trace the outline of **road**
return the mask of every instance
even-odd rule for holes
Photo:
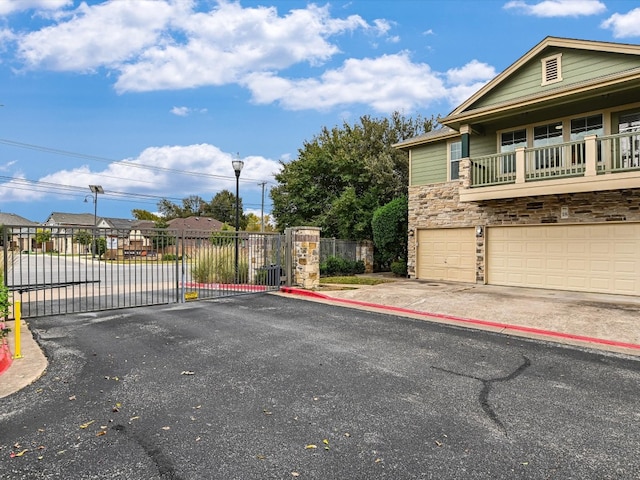
[[[0,478],[15,479],[350,479],[640,479],[640,411],[638,407],[640,364],[637,358],[567,347],[261,293],[192,303],[32,319],[31,325],[51,362],[48,371],[36,383],[0,402]]]

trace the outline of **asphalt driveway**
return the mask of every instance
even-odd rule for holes
[[[637,407],[640,378],[639,358],[535,341],[273,295],[252,295],[213,301],[35,319],[30,323],[49,359],[49,369],[36,383],[0,401],[0,477],[13,479],[56,478],[93,479],[335,479],[476,478],[587,479],[640,478],[640,413]]]

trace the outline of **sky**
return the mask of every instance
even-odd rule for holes
[[[133,208],[155,212],[162,197],[180,205],[182,199],[195,194],[208,201],[225,188],[235,194],[236,180],[231,161],[237,158],[245,161],[238,185],[245,212],[269,214],[272,204],[268,193],[282,164],[296,159],[303,146],[325,128],[357,123],[364,114],[379,119],[398,111],[409,117],[442,117],[548,36],[640,44],[640,0],[341,0],[314,3],[296,0],[228,1],[204,0],[0,0],[0,211],[43,223],[52,212],[95,213],[100,217],[132,218]],[[104,190],[95,204],[88,185],[101,185]]]

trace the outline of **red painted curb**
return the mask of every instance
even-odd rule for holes
[[[631,349],[640,350],[640,345],[610,340],[565,333],[552,331],[530,327],[460,317],[444,314],[433,313],[392,306],[383,305],[355,300],[331,297],[327,295],[307,290],[289,287],[281,287],[281,292],[299,295],[318,298],[335,302],[374,308],[395,312],[437,318],[469,325],[487,326],[550,337],[551,338],[576,340],[583,342]]]

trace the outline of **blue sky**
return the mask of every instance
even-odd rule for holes
[[[224,188],[235,192],[235,176],[230,162],[238,155],[246,163],[240,178],[240,193],[246,212],[261,213],[262,183],[266,181],[265,214],[271,210],[268,190],[281,163],[296,158],[299,149],[323,128],[355,122],[363,115],[383,117],[394,111],[426,117],[444,115],[547,36],[630,43],[640,43],[640,1],[579,0],[350,0],[312,3],[295,0],[271,1],[159,0],[0,0],[0,141],[0,210],[43,223],[51,212],[94,213],[88,185],[102,185],[106,193],[98,199],[98,216],[131,218],[131,209],[155,210],[161,197],[177,202],[192,194],[209,200]]]

